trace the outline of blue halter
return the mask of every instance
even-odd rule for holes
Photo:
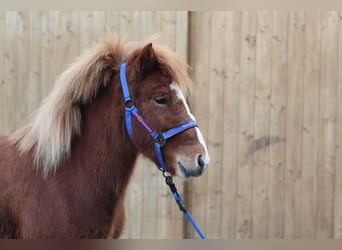
[[[162,147],[164,146],[168,139],[193,127],[198,127],[197,123],[193,120],[190,120],[174,128],[172,128],[167,131],[162,133],[158,133],[150,128],[134,104],[129,91],[126,76],[126,63],[123,63],[120,68],[120,75],[121,85],[124,97],[125,106],[125,110],[126,128],[129,136],[132,142],[134,143],[132,135],[132,116],[134,116],[137,120],[145,129],[150,135],[154,139],[156,152],[159,163],[160,170],[167,172],[167,168],[163,156],[162,151]]]
[[[185,213],[186,216],[200,237],[202,239],[206,239],[205,236],[188,211],[185,206],[181,196],[178,193],[175,184],[174,184],[171,176],[166,176],[167,168],[163,158],[162,149],[168,139],[193,127],[198,127],[197,123],[193,120],[190,120],[174,128],[172,128],[162,133],[158,133],[150,128],[147,123],[139,112],[132,99],[129,91],[126,76],[126,63],[123,63],[120,68],[120,75],[121,85],[124,97],[125,106],[125,110],[126,128],[129,136],[132,142],[134,143],[132,135],[132,116],[134,116],[137,120],[145,129],[150,135],[154,139],[156,152],[159,163],[159,168],[163,173],[164,178],[166,183],[169,187],[172,193],[174,198],[178,205],[180,210]]]

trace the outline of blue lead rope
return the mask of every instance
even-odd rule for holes
[[[185,214],[187,218],[194,228],[200,237],[202,239],[206,239],[205,235],[204,234],[199,227],[189,212],[186,208],[183,200],[179,193],[178,193],[175,185],[171,176],[167,176],[166,177],[165,172],[163,172],[163,175],[165,179],[166,184],[168,185],[170,189],[173,194],[173,196],[178,205],[180,210]]]

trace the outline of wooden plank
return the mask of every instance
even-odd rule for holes
[[[134,11],[133,14],[132,24],[133,28],[133,35],[132,39],[137,41],[143,39],[143,35],[145,30],[145,28],[142,28],[141,25],[142,21],[142,17],[141,12],[137,11]]]
[[[222,170],[222,183],[221,224],[221,238],[236,238],[236,195],[237,179],[238,157],[238,149],[237,145],[238,141],[239,121],[239,97],[240,71],[240,55],[241,21],[241,12],[229,11],[226,15],[225,45],[226,55],[225,53],[224,65],[226,72],[226,82],[224,94],[224,110],[223,114],[224,120],[224,128],[223,133],[224,137],[222,151],[225,152],[222,156],[223,165]]]
[[[334,238],[338,239],[342,239],[342,192],[339,191],[342,190],[342,167],[341,169],[342,163],[342,106],[337,104],[336,127],[336,153],[335,176],[335,190],[334,205],[335,203],[334,210]],[[340,11],[338,22],[339,22],[338,26],[339,30],[338,29],[339,34],[338,55],[338,69],[337,96],[337,100],[342,100],[342,14]]]
[[[212,14],[211,30],[210,37],[210,56],[208,59],[210,60],[209,75],[209,87],[208,91],[209,97],[209,118],[208,142],[207,140],[208,149],[211,153],[211,168],[208,172],[207,205],[207,228],[211,228],[207,232],[207,237],[213,239],[220,238],[221,232],[221,217],[222,179],[222,172],[223,164],[222,160],[223,154],[222,150],[223,142],[223,130],[224,96],[226,76],[225,68],[223,63],[225,59],[225,42],[224,38],[225,26],[226,21],[224,12],[217,12]]]
[[[5,66],[4,62],[5,54],[5,37],[7,36],[0,36],[0,59],[1,57],[0,64],[0,134],[3,134],[5,131],[5,118],[4,118],[7,107],[7,105],[5,102]],[[5,34],[6,11],[0,11],[0,34]]]
[[[302,127],[302,107],[303,85],[303,59],[304,25],[304,12],[300,11],[296,12],[291,11],[289,17],[288,65],[288,75],[287,98],[286,137],[286,161],[285,178],[284,231],[284,238],[298,238],[300,229],[300,206],[301,162],[301,153],[302,143],[301,139]]]
[[[303,97],[303,121],[302,140],[303,144],[302,149],[302,169],[301,204],[300,227],[300,238],[315,238],[316,234],[316,214],[317,202],[316,198],[317,192],[317,178],[318,156],[318,149],[319,145],[318,136],[319,104],[320,72],[321,39],[320,24],[320,12],[305,12],[305,32],[304,55],[304,74]]]
[[[284,178],[285,156],[286,118],[286,89],[288,78],[288,60],[287,56],[288,36],[288,13],[284,11],[278,12],[279,11],[273,13],[273,28],[272,51],[272,81],[270,119],[270,137],[275,143],[269,145],[269,181],[268,224],[268,238],[283,238],[284,234],[283,228],[284,224]]]
[[[55,66],[57,62],[56,52],[55,43],[56,45],[55,28],[55,18],[56,12],[49,12],[43,11],[41,18],[41,46],[40,51],[41,49],[40,56],[41,56],[40,73],[41,84],[39,88],[40,90],[40,95],[41,99],[45,98],[51,90],[53,86],[55,79]]]
[[[29,13],[30,22],[29,23],[29,39],[28,43],[29,51],[28,80],[27,100],[28,106],[27,104],[28,114],[32,118],[31,113],[38,108],[41,100],[41,93],[40,89],[41,83],[41,53],[42,47],[41,43],[42,31],[41,27],[42,23],[42,19],[41,12],[37,11],[33,11]]]
[[[94,11],[93,18],[93,42],[96,43],[100,41],[105,37],[106,31],[106,17],[105,12],[101,11]]]
[[[88,11],[83,11],[81,12],[80,13],[80,36],[79,41],[80,45],[80,54],[82,54],[84,50],[90,49],[93,45],[93,34],[94,12]]]
[[[267,238],[268,234],[268,196],[269,144],[273,143],[273,138],[271,138],[269,134],[270,130],[270,109],[271,87],[271,75],[272,71],[271,67],[272,51],[272,12],[257,12],[257,19],[256,54],[256,80],[254,100],[254,141],[249,150],[249,154],[253,154],[253,209],[252,216],[253,220],[252,227],[252,238]]]
[[[176,17],[175,23],[177,35],[175,36],[177,37],[175,46],[175,50],[184,60],[188,61],[188,38],[187,40],[189,30],[188,29],[188,21],[189,23],[188,17],[188,13],[185,11],[178,11],[175,13]],[[172,35],[173,34],[169,34],[169,36]]]
[[[209,77],[208,70],[210,66],[210,63],[208,59],[210,55],[210,50],[205,48],[209,48],[210,44],[210,38],[211,18],[211,14],[207,12],[192,12],[189,20],[190,24],[190,35],[189,48],[192,48],[189,52],[189,61],[192,68],[192,77],[195,84],[196,94],[193,103],[194,114],[204,138],[208,143],[209,111],[209,102],[208,89]],[[204,233],[208,231],[206,214],[207,208],[207,197],[206,192],[208,185],[208,174],[212,168],[212,164],[209,165],[208,171],[199,178],[195,178],[188,181],[187,192],[188,201],[187,205],[196,221],[200,226]],[[192,238],[197,237],[196,234],[191,226],[186,226],[185,238]],[[209,149],[209,155],[211,152]]]
[[[159,185],[161,181],[161,177],[159,172],[156,168],[155,164],[150,161],[146,159],[137,166],[137,167],[142,169],[135,179],[139,178],[140,182],[144,187],[142,194],[142,199],[141,203],[143,204],[141,217],[142,223],[142,228],[141,237],[147,239],[159,238],[158,225],[158,216],[160,208],[160,202]]]
[[[317,238],[329,238],[333,236],[333,224],[334,220],[333,216],[334,202],[334,179],[336,158],[335,151],[335,146],[336,140],[335,136],[336,126],[336,109],[337,101],[336,97],[337,85],[337,60],[338,26],[338,16],[336,12],[328,12],[326,13],[322,13],[322,41],[321,62],[321,78],[320,105],[319,144],[318,173],[317,212]]]
[[[249,153],[249,149],[254,140],[254,128],[253,124],[254,120],[254,101],[255,79],[256,33],[256,12],[242,12],[241,29],[241,65],[240,86],[239,121],[238,158],[239,156],[237,179],[237,221],[236,236],[238,239],[243,238],[250,238],[252,231],[252,196],[253,188],[252,184],[253,178],[253,155]]]
[[[74,62],[76,58],[80,55],[80,45],[79,41],[80,37],[80,13],[77,11],[72,11],[65,16],[66,20],[65,27],[65,35],[64,40],[66,52],[65,50],[66,56],[66,63],[70,64]]]
[[[119,20],[120,12],[118,11],[107,11],[106,14],[106,25],[113,34],[119,35],[119,28],[120,30],[119,24],[120,26]]]
[[[29,12],[25,11],[26,12],[17,12],[17,23],[16,56],[16,67],[17,73],[16,77],[17,81],[16,83],[15,104],[16,106],[15,111],[15,128],[17,129],[23,126],[27,122],[28,106],[27,94],[27,90],[28,68],[29,49],[28,44],[29,37],[28,32],[29,16]]]
[[[120,34],[124,36],[128,42],[129,41],[132,40],[133,36],[133,28],[132,24],[133,18],[133,12],[126,11],[122,11],[121,13],[120,11],[120,26],[119,24],[120,30]]]
[[[57,12],[54,12],[54,20],[55,26],[54,24],[55,33],[54,31],[55,51],[55,61],[54,66],[55,70],[54,71],[55,81],[61,73],[65,70],[67,64],[66,63],[66,57],[64,40],[65,34],[65,13],[59,11],[55,11]]]
[[[153,11],[151,16],[150,14],[150,16],[148,24],[151,25],[152,23],[154,28],[151,34],[161,34],[161,25],[162,11]]]
[[[16,88],[18,71],[17,68],[17,53],[16,49],[17,29],[17,13],[13,11],[6,11],[5,30],[6,35],[5,40],[5,51],[4,74],[5,81],[4,84],[4,102],[6,106],[4,113],[3,119],[4,127],[4,133],[9,133],[15,131],[16,122],[15,118],[16,108]]]

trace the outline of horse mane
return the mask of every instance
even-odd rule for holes
[[[155,54],[160,64],[164,65],[168,70],[170,75],[179,85],[185,94],[189,96],[192,83],[188,73],[188,65],[175,53],[165,46],[160,43],[156,37],[152,37],[142,42],[134,42],[124,43],[122,38],[115,38],[109,33],[107,37],[93,47],[82,55],[67,69],[63,72],[57,80],[51,93],[45,98],[37,111],[32,123],[14,132],[9,138],[11,143],[17,146],[21,155],[33,149],[33,155],[34,165],[37,169],[41,164],[45,177],[50,171],[56,171],[61,163],[70,155],[72,138],[76,135],[81,135],[82,131],[82,127],[81,106],[90,103],[95,98],[99,89],[108,85],[114,74],[118,72],[121,63],[127,61],[133,53],[139,52],[147,44],[152,43]]]

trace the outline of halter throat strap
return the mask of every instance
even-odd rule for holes
[[[163,157],[162,148],[168,140],[174,136],[187,130],[194,127],[198,127],[197,123],[193,120],[190,120],[176,127],[170,129],[163,133],[159,133],[150,128],[150,127],[140,113],[138,109],[135,105],[133,100],[130,95],[130,93],[127,82],[126,75],[126,69],[127,63],[123,63],[120,68],[120,80],[124,98],[125,106],[125,115],[126,129],[129,136],[133,144],[134,144],[132,132],[132,116],[136,118],[139,123],[150,135],[154,139],[156,152],[159,163],[159,168],[163,171],[168,171]]]

